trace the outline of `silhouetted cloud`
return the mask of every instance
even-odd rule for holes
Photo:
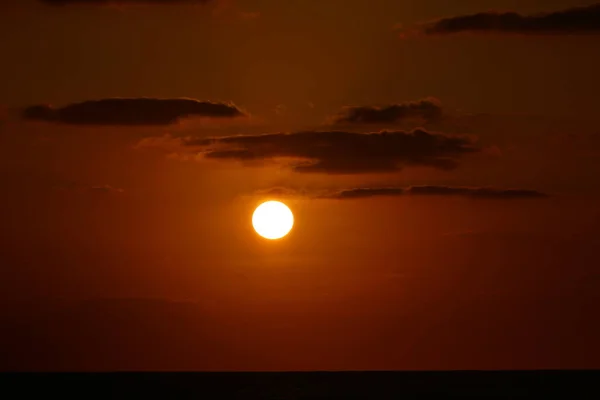
[[[115,4],[120,5],[132,5],[136,4],[153,5],[187,4],[204,4],[212,2],[217,0],[37,0],[40,2],[45,4],[54,6],[75,5],[111,5]]]
[[[421,118],[430,121],[434,121],[438,119],[442,116],[442,110],[441,103],[436,98],[427,98],[427,99],[383,106],[349,106],[342,109],[338,114],[333,117],[333,122],[337,124],[374,124],[399,122],[406,119]]]
[[[384,188],[359,188],[347,189],[323,196],[321,196],[327,198],[344,199],[363,198],[381,196],[395,196],[404,195],[408,192],[404,188],[388,187]]]
[[[114,187],[110,185],[104,185],[100,186],[94,186],[90,187],[90,190],[101,193],[123,193],[124,191],[123,189]]]
[[[444,34],[449,34],[461,32],[496,32],[526,34],[551,34],[600,33],[600,3],[592,6],[571,8],[553,12],[529,15],[522,15],[515,12],[484,12],[467,15],[463,15],[440,19],[423,25],[419,30],[427,35]]]
[[[124,189],[107,184],[101,185],[95,185],[87,183],[60,179],[56,177],[39,179],[39,186],[63,191],[70,191],[83,193],[88,192],[100,194],[116,194],[125,193]]]
[[[252,194],[258,196],[310,198],[315,199],[356,199],[376,197],[421,196],[459,196],[484,199],[511,199],[544,198],[550,195],[536,190],[526,189],[505,189],[490,187],[437,186],[433,185],[425,185],[421,186],[395,187],[361,187],[337,190],[325,189],[300,189],[284,186],[279,186],[257,190]]]
[[[206,159],[226,159],[244,161],[251,161],[273,159],[293,159],[287,164],[298,172],[313,173],[352,174],[388,172],[396,171],[406,166],[423,166],[446,170],[454,169],[458,164],[458,159],[466,154],[480,151],[471,137],[428,132],[422,129],[418,129],[411,132],[399,131],[384,131],[373,133],[357,133],[338,131],[312,131],[224,137],[204,139],[188,140],[183,143],[187,146],[197,146]]]
[[[23,112],[22,117],[29,120],[37,120],[67,124],[88,125],[166,125],[176,123],[179,119],[189,117],[231,118],[245,116],[244,112],[232,104],[206,101],[184,98],[163,99],[151,98],[107,98],[109,99],[93,100],[70,104],[57,109],[47,105],[37,105],[26,108]]]
[[[279,187],[275,187],[264,189],[258,190],[253,194],[261,196],[280,197],[292,197],[301,196],[302,194],[301,192],[295,189],[281,186],[277,186]]]
[[[523,189],[502,189],[487,187],[463,187],[441,186],[412,186],[405,188],[394,187],[376,188],[356,188],[339,191],[323,197],[338,199],[349,199],[364,198],[380,196],[424,195],[455,196],[461,196],[477,198],[504,199],[543,198],[549,195],[535,190]]]

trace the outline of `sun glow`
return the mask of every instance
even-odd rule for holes
[[[284,203],[277,201],[267,201],[258,206],[255,210],[252,217],[252,225],[257,233],[264,238],[272,240],[281,238],[287,235],[293,227],[294,219],[292,212]]]

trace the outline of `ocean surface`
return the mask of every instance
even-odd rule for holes
[[[539,398],[600,399],[600,371],[517,371],[513,372],[475,371],[431,372],[374,372],[198,372],[169,372],[71,373],[0,373],[0,382],[4,393],[16,393],[6,398],[24,398],[35,395],[42,395],[47,398],[57,395],[61,398],[134,398],[277,399],[318,399],[341,398],[389,399],[418,398],[422,396],[472,398]]]

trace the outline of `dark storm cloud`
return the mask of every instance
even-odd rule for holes
[[[420,100],[383,106],[349,106],[342,109],[338,114],[333,117],[333,122],[337,124],[374,124],[399,122],[406,119],[417,118],[422,118],[428,121],[434,121],[438,119],[442,116],[442,110],[441,103],[436,99],[430,98]]]
[[[522,15],[515,12],[484,12],[475,14],[458,16],[441,19],[425,25],[421,30],[426,34],[449,34],[461,32],[497,32],[527,34],[564,34],[587,33],[600,33],[600,3],[586,7],[578,7],[554,12],[530,15]]]
[[[182,4],[205,4],[217,0],[37,0],[40,2],[45,4],[54,6],[73,5],[128,5],[134,4],[157,5]]]
[[[486,187],[463,187],[441,186],[413,186],[406,188],[391,187],[381,188],[356,188],[339,191],[323,197],[338,199],[349,199],[364,198],[380,196],[424,195],[453,196],[462,196],[476,198],[505,199],[542,198],[547,196],[547,194],[534,190],[522,189],[501,189]]]
[[[411,132],[399,131],[385,131],[364,134],[339,131],[313,131],[225,137],[186,141],[185,146],[198,146],[206,159],[225,159],[247,161],[287,158],[299,160],[290,162],[290,166],[297,172],[314,173],[349,174],[388,172],[396,171],[405,166],[423,166],[446,170],[451,170],[458,166],[458,159],[467,154],[480,151],[471,138],[466,136],[452,136],[418,129]]]
[[[109,99],[93,100],[70,104],[60,108],[55,108],[45,105],[30,106],[23,111],[22,117],[29,120],[37,120],[67,124],[86,125],[167,125],[175,123],[181,118],[192,117],[231,118],[246,115],[233,104],[205,101],[185,98],[161,99],[153,98],[107,98]]]

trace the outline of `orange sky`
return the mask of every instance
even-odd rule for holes
[[[597,317],[600,213],[598,184],[600,136],[597,108],[600,18],[593,7],[583,9],[595,24],[590,28],[580,18],[563,19],[566,10],[594,5],[594,1],[544,0],[447,1],[437,0],[210,1],[206,4],[166,1],[151,5],[45,4],[43,0],[10,1],[0,4],[0,74],[5,78],[0,95],[0,181],[3,185],[0,238],[0,317],[3,322],[0,369],[99,370],[130,369],[197,370],[599,368],[600,353]],[[269,243],[252,232],[251,214],[258,202],[272,198],[287,202],[297,222],[288,238]],[[495,32],[483,22],[476,30],[459,17],[492,10],[530,15],[515,26],[498,17]],[[450,18],[460,32],[444,32],[440,18]],[[550,29],[539,12],[559,12]],[[275,188],[286,195],[265,195]]]

